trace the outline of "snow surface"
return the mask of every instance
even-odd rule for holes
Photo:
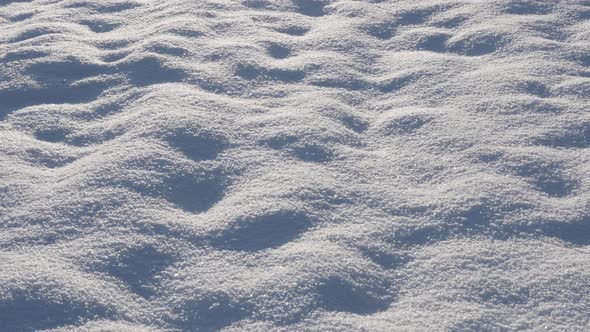
[[[389,0],[166,0],[158,1],[54,0],[0,1],[0,331],[297,331],[426,331],[590,330],[590,0]]]

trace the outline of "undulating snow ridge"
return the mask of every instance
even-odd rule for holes
[[[590,328],[590,0],[440,0],[418,1],[306,0],[20,1],[0,0],[0,331],[227,331],[362,330],[372,331],[449,330],[499,331],[512,330],[582,331]]]

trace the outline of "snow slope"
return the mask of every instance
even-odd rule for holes
[[[297,331],[426,331],[506,331],[510,330],[583,331],[590,327],[590,0],[389,0],[161,0],[45,0],[0,2],[0,331]]]

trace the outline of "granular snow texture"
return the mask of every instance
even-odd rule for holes
[[[590,331],[590,1],[586,0],[332,0],[117,0],[0,0],[0,331],[426,331]]]

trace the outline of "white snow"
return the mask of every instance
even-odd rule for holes
[[[36,0],[0,1],[0,331],[462,331],[589,331],[590,327],[590,0],[198,0]]]

